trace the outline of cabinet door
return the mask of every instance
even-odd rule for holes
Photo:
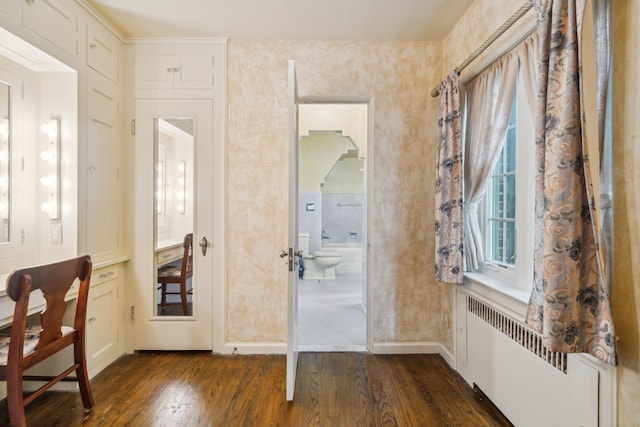
[[[174,67],[173,62],[173,55],[169,54],[138,54],[135,58],[135,87],[141,89],[152,89],[173,88]]]
[[[86,247],[96,263],[115,257],[119,251],[119,230],[121,218],[120,201],[119,158],[120,148],[118,143],[119,139],[116,124],[116,100],[113,94],[114,90],[91,81],[88,88],[87,123],[88,130],[87,145],[86,196]]]
[[[190,89],[192,88],[207,89],[213,88],[214,84],[213,76],[214,58],[212,55],[200,55],[191,54],[187,55],[176,55],[174,59],[174,88],[181,89]]]
[[[56,0],[23,1],[23,25],[51,42],[63,50],[74,55],[78,55],[78,17],[68,1]]]
[[[93,25],[89,24],[87,27],[87,65],[113,82],[117,81],[118,59],[118,41],[111,33],[99,25]]]
[[[86,350],[87,364],[90,371],[99,370],[113,361],[118,355],[118,331],[119,293],[118,286],[121,280],[121,266],[115,266],[98,270],[92,273],[92,279],[87,309],[86,334]]]

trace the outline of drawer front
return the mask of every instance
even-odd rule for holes
[[[102,283],[119,278],[122,274],[122,266],[123,265],[119,264],[92,270],[91,287],[96,286]]]
[[[156,265],[162,265],[182,258],[184,250],[181,246],[176,248],[173,248],[161,251],[157,253],[156,258]]]

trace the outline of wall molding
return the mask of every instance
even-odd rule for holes
[[[287,346],[286,342],[228,342],[223,347],[222,354],[240,354],[244,355],[267,354],[279,354],[286,355],[287,350]]]
[[[373,354],[439,354],[455,370],[454,357],[440,342],[379,342],[374,344],[370,351]],[[265,354],[280,354],[285,355],[287,350],[287,344],[284,342],[229,342],[224,345],[222,354],[240,354],[244,355]]]
[[[382,342],[374,343],[371,349],[371,353],[376,354],[439,354],[448,363],[451,368],[455,370],[455,364],[453,355],[445,348],[443,344],[436,342],[428,342]]]

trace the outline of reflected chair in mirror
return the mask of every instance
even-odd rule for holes
[[[60,381],[77,381],[85,410],[90,410],[94,404],[88,376],[85,352],[85,322],[90,279],[92,267],[91,257],[84,256],[50,264],[19,269],[10,274],[6,283],[6,291],[10,298],[15,301],[13,320],[11,327],[4,330],[0,340],[0,380],[7,382],[7,403],[10,421],[13,426],[26,426],[25,406]],[[56,376],[39,376],[25,375],[23,372],[69,346],[73,346],[73,364]],[[64,326],[63,322],[68,303],[64,300],[77,278],[79,281],[73,326]],[[39,316],[39,324],[31,324],[33,316],[29,317],[29,300],[32,292],[41,290],[46,306]],[[47,382],[35,391],[25,393],[23,387],[23,380]],[[75,371],[75,377],[68,376]],[[69,302],[70,308],[74,304]]]
[[[193,291],[190,280],[193,274],[193,234],[190,233],[184,236],[183,245],[183,255],[180,267],[169,265],[159,267],[157,280],[161,293],[159,307],[162,312],[169,306],[182,306],[183,315],[189,316],[190,314],[188,295],[192,295]],[[180,302],[167,301],[167,296],[172,296],[180,295]]]

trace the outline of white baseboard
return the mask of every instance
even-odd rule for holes
[[[284,342],[258,342],[254,343],[240,342],[235,343],[232,342],[224,344],[222,354],[242,354],[246,355],[259,354],[286,354],[287,350],[287,344]]]
[[[441,343],[433,342],[380,342],[378,343],[374,343],[371,352],[375,354],[440,354],[450,366],[455,369],[454,360],[452,355]]]
[[[450,366],[454,369],[454,359],[452,355],[441,343],[433,342],[381,342],[375,343],[369,351],[374,354],[440,354]],[[231,342],[225,344],[223,348],[223,354],[286,354],[287,346],[285,342],[265,342],[261,343]],[[344,349],[341,351],[363,351],[359,348]],[[309,348],[302,348],[301,351],[314,351]]]

